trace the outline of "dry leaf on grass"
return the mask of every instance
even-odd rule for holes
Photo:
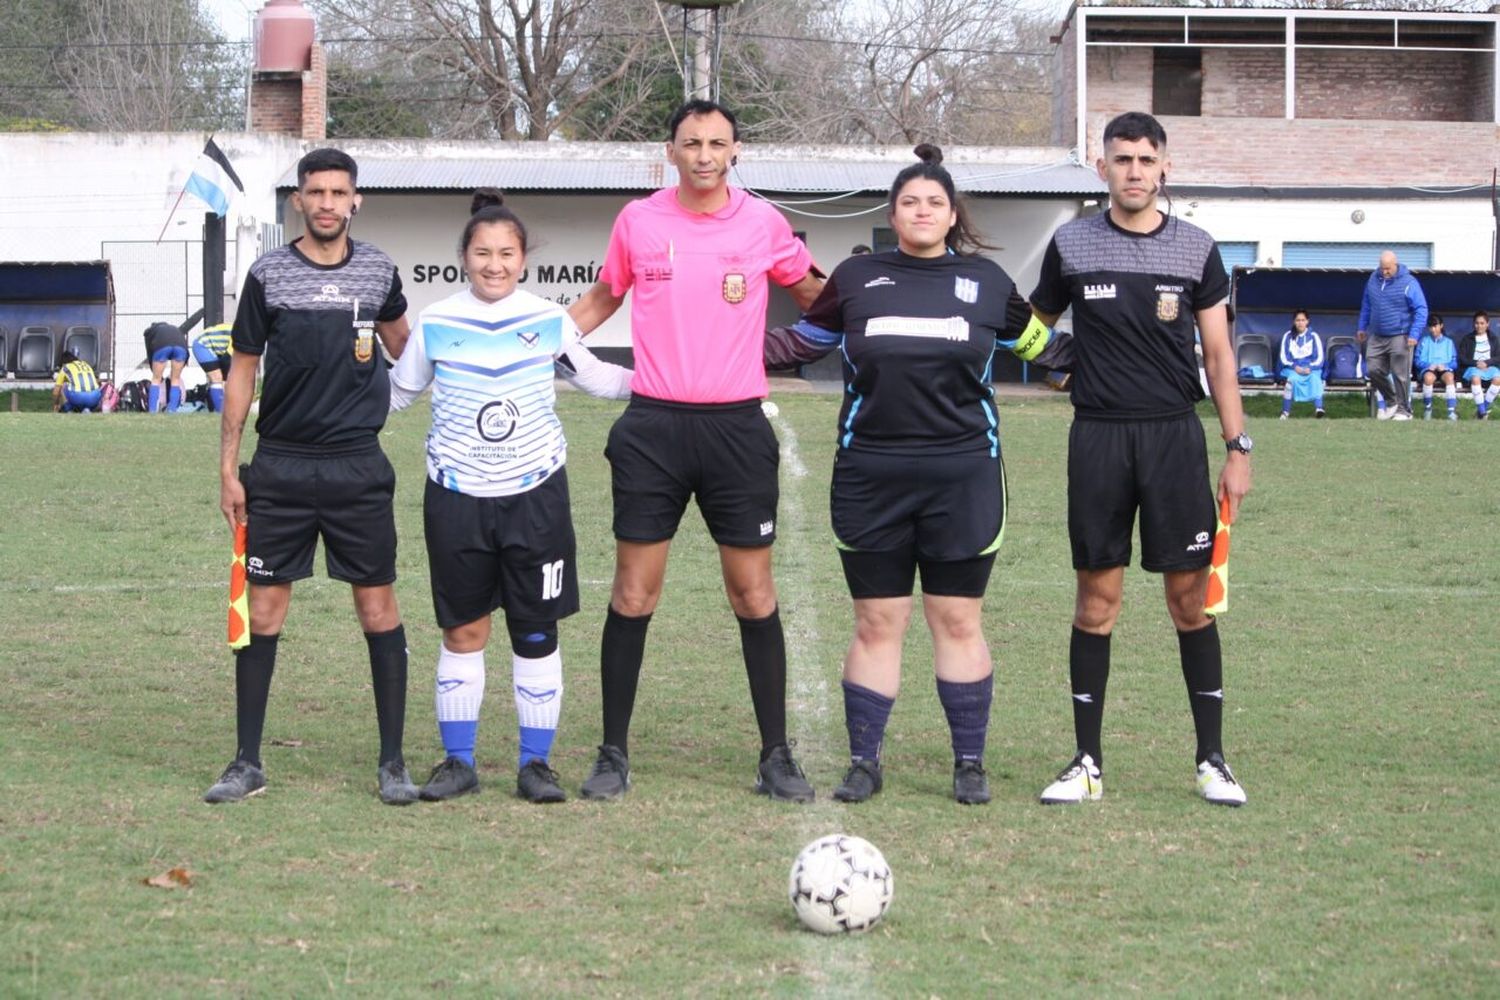
[[[169,889],[192,886],[192,873],[184,867],[174,867],[160,874],[142,880],[143,884],[153,887]]]

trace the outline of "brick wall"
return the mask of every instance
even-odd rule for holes
[[[1202,52],[1203,77],[1201,110],[1204,116],[1245,117],[1284,117],[1285,64],[1284,51],[1280,49],[1236,48],[1204,48]]]
[[[1098,46],[1087,49],[1087,107],[1090,114],[1101,114],[1106,117],[1132,110],[1150,110],[1152,105],[1152,50],[1148,48]]]
[[[301,74],[300,112],[299,131],[302,138],[317,141],[326,139],[327,108],[326,61],[323,45],[315,41],[312,46],[310,56],[310,68]]]
[[[1477,53],[1352,51],[1299,49],[1297,54],[1296,113],[1299,118],[1386,119],[1396,117],[1410,121],[1443,121],[1490,120],[1489,113],[1475,115],[1476,90],[1481,78]]]
[[[1385,186],[1394,187],[1488,184],[1492,167],[1500,161],[1500,128],[1491,123],[1417,122],[1306,119],[1162,117],[1168,135],[1173,181],[1178,184],[1265,186]],[[1099,156],[1099,138],[1112,111],[1089,114],[1089,161]]]
[[[302,104],[303,86],[300,72],[258,71],[252,74],[250,101],[250,131],[275,134],[301,135],[303,117]]]

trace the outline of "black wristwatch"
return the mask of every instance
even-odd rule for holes
[[[1253,441],[1246,433],[1241,433],[1235,437],[1225,441],[1226,450],[1229,452],[1239,452],[1248,456],[1251,452],[1253,448]]]

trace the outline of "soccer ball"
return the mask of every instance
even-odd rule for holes
[[[795,912],[804,925],[818,933],[831,934],[866,931],[879,922],[889,908],[893,894],[893,875],[881,851],[860,837],[833,834],[818,839],[807,845],[797,856],[790,873],[789,894]]]

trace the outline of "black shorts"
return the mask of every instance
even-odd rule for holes
[[[1130,565],[1133,525],[1140,509],[1141,567],[1151,573],[1201,569],[1210,563],[1216,512],[1210,485],[1204,426],[1194,413],[1182,417],[1154,421],[1122,422],[1076,418],[1070,430],[1068,462],[1068,523],[1075,570],[1096,570]]]
[[[501,497],[474,497],[447,489],[427,479],[424,497],[424,522],[433,602],[438,626],[448,629],[487,617],[502,606],[511,620],[547,623],[572,615],[580,609],[576,549],[565,468],[561,469],[525,493]]]
[[[247,578],[251,584],[286,584],[311,576],[317,539],[323,537],[326,571],[331,578],[361,586],[382,586],[396,580],[396,535],[393,506],[396,477],[393,468],[376,442],[340,449],[313,449],[261,440],[249,466],[241,466],[240,475],[247,494]]]
[[[830,499],[833,528],[851,595],[856,598],[910,596],[917,568],[921,569],[923,591],[932,595],[982,597],[1005,530],[1006,490],[1003,460],[983,452],[901,456],[841,449],[836,455]]]
[[[611,465],[615,538],[628,542],[657,542],[673,538],[689,499],[694,497],[716,544],[737,547],[763,547],[774,543],[776,510],[779,497],[779,444],[758,399],[728,404],[687,404],[662,401],[636,395],[610,430],[605,454]]]

